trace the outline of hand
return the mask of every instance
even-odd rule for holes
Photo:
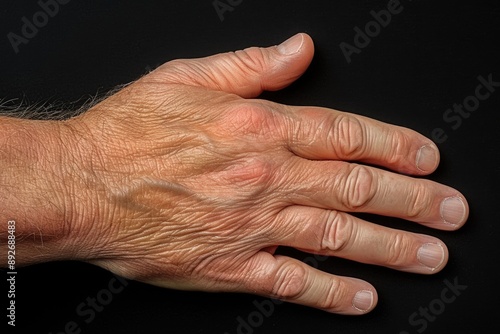
[[[443,242],[433,237],[379,226],[355,217],[349,212],[365,212],[401,218],[437,229],[454,230],[462,226],[468,215],[467,201],[457,190],[431,181],[401,174],[426,175],[435,170],[439,162],[438,149],[430,140],[413,131],[349,113],[324,108],[287,106],[254,98],[264,90],[279,90],[290,84],[306,70],[313,57],[313,43],[309,36],[301,33],[278,47],[256,48],[201,59],[177,60],[167,63],[65,124],[71,131],[69,147],[77,161],[71,186],[77,199],[71,203],[71,215],[78,224],[73,240],[80,245],[79,259],[99,265],[125,277],[169,288],[256,293],[341,314],[363,314],[373,309],[378,301],[375,288],[363,280],[332,275],[312,268],[297,260],[273,254],[278,246],[287,246],[313,253],[324,254],[421,274],[430,274],[440,271],[448,261],[448,251]],[[383,166],[395,172],[367,166],[360,163]]]

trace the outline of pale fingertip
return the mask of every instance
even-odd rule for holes
[[[417,252],[417,258],[420,264],[428,269],[432,272],[438,271],[438,269],[441,269],[446,259],[446,255],[444,247],[439,243],[426,243],[419,248]]]
[[[465,202],[462,197],[458,196],[446,197],[441,203],[440,208],[440,214],[442,219],[444,223],[451,226],[455,229],[457,229],[462,226],[465,222],[467,218],[467,208]]]
[[[429,173],[434,171],[437,167],[439,163],[439,152],[437,148],[434,144],[426,144],[419,149],[416,155],[416,166],[418,170],[425,173]]]
[[[293,36],[277,46],[277,50],[279,51],[281,55],[288,56],[298,53],[301,49],[303,47],[305,38],[304,39],[304,34],[300,33]]]
[[[372,310],[374,306],[374,295],[373,291],[367,290],[359,290],[355,295],[353,299],[352,304],[353,308],[362,313],[366,313]]]

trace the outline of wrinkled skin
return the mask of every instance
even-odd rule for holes
[[[288,246],[314,253],[340,257],[415,273],[430,274],[440,271],[449,259],[445,244],[434,237],[391,229],[356,218],[349,212],[364,212],[397,217],[438,229],[455,230],[464,224],[468,214],[468,207],[463,195],[448,186],[402,174],[425,175],[435,170],[439,162],[439,151],[430,140],[413,131],[349,113],[324,108],[287,106],[255,98],[264,90],[277,90],[289,85],[305,71],[313,56],[313,44],[309,36],[301,33],[282,47],[256,48],[194,60],[178,60],[167,63],[113,95],[83,114],[64,123],[66,140],[70,143],[71,189],[78,189],[78,200],[65,200],[65,209],[73,224],[74,258],[94,263],[122,276],[164,287],[210,291],[235,291],[259,294],[342,314],[363,314],[374,309],[378,299],[375,287],[362,280],[328,274],[289,257],[274,255],[277,246]],[[393,171],[378,169],[372,165],[380,165]]]

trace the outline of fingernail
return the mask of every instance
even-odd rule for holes
[[[466,208],[463,201],[460,197],[448,197],[443,200],[441,204],[440,210],[441,216],[445,223],[453,225],[458,225],[462,224],[465,217],[466,212]]]
[[[304,37],[303,34],[297,34],[280,44],[277,48],[279,52],[283,55],[291,55],[296,53],[300,50],[302,46],[304,41]]]
[[[443,247],[439,244],[433,243],[426,243],[420,247],[417,253],[417,257],[419,262],[423,265],[433,270],[439,267],[443,263],[444,259],[444,251]]]
[[[416,165],[418,169],[425,172],[429,172],[435,169],[438,162],[438,154],[437,150],[430,145],[424,145],[418,150],[416,158]]]
[[[365,312],[371,309],[371,308],[373,304],[373,292],[366,290],[361,290],[356,293],[356,294],[353,299],[353,307],[360,311]]]

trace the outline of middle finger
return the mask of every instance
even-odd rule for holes
[[[365,212],[400,218],[420,223],[427,226],[444,230],[456,230],[464,224],[468,215],[468,205],[462,194],[453,188],[428,180],[418,179],[363,165],[339,161],[312,161],[292,156],[287,163],[283,164],[281,173],[282,177],[281,187],[292,204],[307,205],[348,212]]]

